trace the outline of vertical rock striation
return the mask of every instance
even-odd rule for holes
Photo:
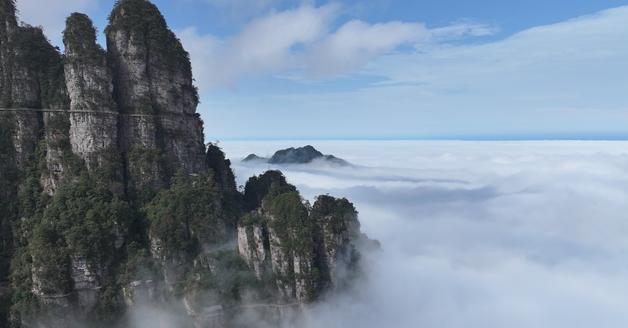
[[[118,159],[117,153],[118,135],[117,126],[119,117],[116,104],[113,99],[113,84],[107,64],[106,52],[96,42],[96,31],[90,19],[84,14],[74,13],[67,19],[64,33],[65,57],[65,79],[70,100],[70,140],[73,153],[83,159],[88,170],[119,163],[110,163]]]
[[[164,18],[153,4],[145,0],[124,0],[117,3],[109,18],[110,23],[106,30],[109,62],[113,72],[115,98],[122,111],[122,129],[123,151],[127,153],[128,167],[133,186],[138,190],[145,186],[156,188],[164,185],[177,170],[182,169],[187,173],[201,172],[205,167],[202,122],[195,112],[198,101],[197,93],[192,83],[192,74],[189,56],[173,32],[169,30]]]

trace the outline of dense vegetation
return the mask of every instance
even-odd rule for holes
[[[211,175],[205,174],[189,176],[180,173],[173,180],[172,186],[168,189],[160,191],[157,195],[144,209],[150,222],[152,236],[160,241],[164,257],[173,256],[177,254],[184,253],[192,259],[200,253],[202,246],[211,246],[226,242],[228,237],[222,205],[221,195]]]
[[[296,187],[288,183],[283,175],[280,171],[276,171],[269,171],[261,175],[252,177],[248,180],[245,186],[244,201],[247,207],[247,210],[252,210],[261,206],[264,199],[271,199],[275,196],[283,193],[292,192],[296,192]]]

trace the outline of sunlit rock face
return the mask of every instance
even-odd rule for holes
[[[113,98],[113,85],[107,62],[106,52],[96,43],[96,32],[91,21],[86,15],[74,13],[67,19],[66,28],[64,32],[65,58],[64,70],[66,83],[70,100],[70,140],[73,152],[83,159],[88,169],[92,169],[104,166],[116,160],[118,137],[118,110]]]

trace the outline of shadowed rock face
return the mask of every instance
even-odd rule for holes
[[[206,161],[208,168],[212,170],[216,181],[222,190],[226,192],[237,192],[235,177],[231,168],[231,164],[230,160],[226,159],[224,153],[217,145],[210,143],[207,150]]]
[[[146,0],[127,0],[118,2],[109,17],[109,24],[106,30],[109,64],[113,73],[114,89],[114,97],[124,115],[121,119],[121,144],[127,160],[132,189],[137,190],[148,189],[158,189],[168,184],[170,177],[180,169],[188,173],[197,173],[205,169],[202,121],[195,113],[198,102],[197,92],[192,83],[192,71],[188,53],[183,48],[180,42],[169,28],[156,6]]]
[[[192,74],[189,56],[173,32],[169,30],[165,20],[155,5],[145,0],[125,0],[119,2],[110,15],[109,19],[110,23],[106,31],[110,62],[115,73],[114,78],[116,86],[116,98],[123,111],[136,112],[170,112],[190,114],[195,114],[198,98],[196,90],[192,83]]]
[[[315,159],[323,157],[324,155],[313,147],[308,145],[304,147],[298,148],[290,148],[283,150],[278,151],[270,158],[269,163],[274,164],[302,164],[311,162]]]

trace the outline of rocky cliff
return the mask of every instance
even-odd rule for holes
[[[160,308],[180,318],[181,327],[255,327],[259,322],[250,322],[240,314],[247,311],[274,322],[346,285],[360,272],[359,249],[368,239],[360,233],[355,208],[346,200],[322,196],[310,207],[277,170],[250,179],[243,193],[237,190],[230,162],[216,144],[204,145],[203,124],[195,109],[199,100],[194,85],[189,57],[157,8],[147,0],[121,0],[115,4],[106,30],[107,50],[96,44],[96,31],[87,15],[76,13],[68,17],[63,37],[64,53],[49,44],[40,28],[17,23],[14,0],[0,0],[0,327],[98,327],[133,326],[133,313],[140,307]]]

